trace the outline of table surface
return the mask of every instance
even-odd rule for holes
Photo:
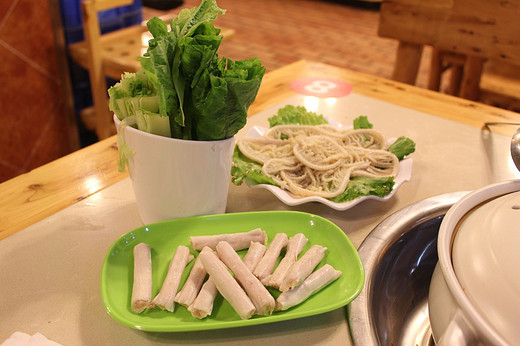
[[[253,327],[203,332],[169,333],[147,333],[121,326],[105,312],[100,296],[99,277],[103,259],[109,246],[122,235],[141,225],[130,181],[127,174],[118,172],[115,136],[102,141],[0,184],[0,269],[4,276],[0,284],[0,305],[5,310],[0,316],[0,342],[19,329],[32,335],[38,331],[56,342],[69,345],[100,344],[154,344],[159,343],[182,344],[265,344],[266,340],[291,344],[320,344],[349,343],[349,333],[344,308],[317,316]],[[389,202],[366,201],[347,211],[337,211],[316,203],[290,207],[282,203],[268,191],[230,184],[227,212],[266,210],[296,210],[320,215],[337,224],[357,247],[374,227],[386,217],[405,206],[428,197],[449,192],[473,190],[495,182],[518,178],[518,173],[513,167],[508,150],[509,140],[516,127],[508,125],[490,126],[491,131],[483,130],[485,122],[519,122],[519,114],[364,74],[319,63],[300,61],[266,74],[256,100],[250,108],[247,126],[236,136],[241,137],[254,125],[267,125],[267,118],[284,104],[299,104],[325,111],[325,115],[346,124],[358,115],[364,115],[388,136],[406,135],[417,142],[417,151],[412,156],[414,161],[412,179],[401,187]],[[290,84],[295,79],[310,76],[337,78],[351,85],[354,93],[334,100],[300,95],[291,89]]]

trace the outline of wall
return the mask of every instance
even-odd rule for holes
[[[67,121],[68,100],[65,96],[66,85],[62,81],[59,67],[63,65],[60,55],[56,48],[53,32],[53,23],[48,0],[1,0],[0,8],[0,84],[0,182],[9,179],[69,153],[77,147],[77,133],[74,133],[74,125]]]

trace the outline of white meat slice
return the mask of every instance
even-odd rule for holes
[[[194,318],[201,319],[211,315],[215,298],[216,298],[218,291],[212,279],[210,277],[203,285],[194,301],[188,308]],[[265,245],[258,242],[251,242],[248,251],[242,260],[251,272],[252,271],[264,254],[266,249]],[[209,247],[202,250],[210,250]]]
[[[270,275],[271,275],[282,250],[286,247],[288,242],[288,238],[287,234],[283,233],[277,233],[267,248],[265,254],[255,268],[253,274],[259,278],[264,284],[264,279]]]
[[[198,256],[181,290],[177,294],[174,301],[186,307],[191,305],[197,296],[204,282],[207,273],[202,264]]]
[[[280,292],[284,292],[301,284],[313,271],[323,258],[327,249],[327,248],[320,245],[313,245],[305,254],[292,265],[288,271],[279,288]]]
[[[209,247],[214,250],[219,241],[225,241],[229,243],[236,251],[248,248],[251,242],[259,242],[264,245],[267,241],[267,237],[266,232],[258,228],[248,232],[225,234],[214,235],[204,236],[194,236],[190,237],[190,243],[191,247],[195,250],[202,250],[205,246]]]
[[[197,296],[193,302],[188,308],[191,313],[193,317],[200,319],[204,318],[211,315],[213,309],[214,301],[218,293],[218,290],[214,282],[210,277],[203,285]]]
[[[218,257],[216,253],[207,251],[208,252],[201,252],[199,256],[204,267],[214,282],[219,292],[229,303],[243,320],[248,319],[255,313],[255,307],[248,296],[228,270],[226,266]]]
[[[177,247],[177,248],[170,263],[166,277],[163,282],[161,289],[158,295],[153,299],[152,304],[164,310],[174,312],[175,304],[174,300],[177,293],[184,270],[187,264],[194,258],[192,254],[190,254],[188,247],[181,245]]]
[[[252,272],[266,252],[266,246],[258,242],[251,242],[248,250],[246,254],[243,259],[244,264],[248,267],[248,269]]]
[[[134,263],[134,272],[132,293],[131,302],[131,308],[132,312],[139,314],[149,307],[152,299],[152,270],[151,253],[149,245],[145,243],[140,243],[133,247]]]
[[[256,308],[255,314],[260,315],[271,314],[275,305],[275,300],[264,286],[252,272],[247,267],[229,243],[225,242],[220,242],[216,247],[217,253],[226,266],[232,271],[236,279],[244,289]]]
[[[342,273],[328,264],[326,264],[307,277],[302,284],[288,291],[282,293],[276,300],[276,311],[286,310],[301,303],[314,294],[340,277]]]
[[[298,233],[289,239],[286,252],[284,256],[276,268],[273,274],[266,280],[268,286],[275,288],[279,288],[288,271],[293,264],[297,261],[299,255],[307,243],[308,240],[303,233]]]

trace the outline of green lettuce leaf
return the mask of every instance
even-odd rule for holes
[[[219,30],[215,29],[211,23],[207,23],[198,26],[194,33],[194,37],[185,37],[180,40],[174,61],[173,76],[174,83],[179,97],[180,112],[175,119],[176,123],[184,127],[183,138],[188,139],[196,138],[203,141],[205,138],[199,138],[193,131],[200,109],[205,109],[210,107],[210,105],[204,105],[204,96],[210,94],[214,96],[219,94],[220,102],[225,102],[224,99],[227,93],[225,86],[216,93],[210,89],[214,87],[205,79],[201,81],[202,75],[211,74],[218,59],[217,50],[223,37],[217,35]],[[198,96],[203,102],[194,106],[192,95],[195,95],[200,92]],[[217,139],[210,135],[208,139]]]
[[[383,197],[392,191],[394,184],[394,178],[392,177],[371,178],[363,177],[353,177],[349,182],[344,192],[336,197],[330,198],[331,201],[339,203],[347,202],[355,199],[359,197],[371,195],[379,197]]]
[[[414,152],[415,152],[415,142],[407,137],[401,136],[392,144],[391,144],[387,150],[391,152],[396,155],[399,160],[401,160],[408,155]]]
[[[235,62],[226,58],[220,59],[217,52],[222,40],[221,31],[213,26],[213,22],[219,14],[224,14],[225,10],[220,9],[214,0],[202,0],[199,7],[181,10],[178,16],[170,21],[170,32],[165,22],[156,17],[146,23],[153,36],[146,53],[140,60],[142,67],[156,88],[159,96],[159,114],[169,117],[171,137],[195,140],[218,140],[232,137],[246,124],[248,108],[255,98],[266,70],[257,58],[249,59]]]
[[[359,116],[353,120],[353,128],[356,129],[371,129],[373,128],[373,124],[370,123],[367,116]]]
[[[189,36],[194,32],[201,23],[210,22],[216,19],[218,14],[225,14],[226,10],[219,8],[215,0],[202,0],[202,1],[198,8],[186,9],[181,10],[178,16],[172,20],[170,24],[173,32],[177,37]]]
[[[159,114],[166,117],[174,118],[179,114],[179,103],[172,77],[172,65],[175,46],[175,39],[172,35],[164,34],[164,30],[156,28],[164,26],[159,22],[165,22],[155,16],[147,24],[151,33],[158,33],[162,36],[155,36],[149,42],[149,46],[147,52],[144,57],[139,58],[144,71],[155,84],[159,98]],[[182,132],[180,126],[173,126],[170,119],[171,132],[172,136],[180,138]]]
[[[278,110],[277,114],[273,116],[268,119],[271,128],[278,125],[313,125],[326,124],[328,123],[324,116],[308,110],[303,106],[286,105],[286,106]]]
[[[132,115],[135,110],[142,108],[154,112],[158,106],[158,99],[156,96],[156,89],[152,82],[143,71],[139,71],[136,73],[125,73],[120,81],[108,89],[109,99],[109,109],[114,112],[120,121],[121,120]]]
[[[118,158],[118,169],[120,172],[124,172],[129,159],[136,153],[127,145],[125,137],[125,127],[130,126],[136,126],[136,120],[135,116],[131,116],[122,120],[119,125],[118,129],[118,133],[116,141],[116,144],[118,148],[119,157]]]
[[[162,115],[141,109],[135,112],[137,128],[142,131],[166,137],[171,137],[169,120],[168,117],[160,116]]]
[[[232,182],[236,185],[241,185],[245,179],[251,184],[269,184],[277,186],[277,185],[273,179],[267,176],[262,173],[262,165],[250,159],[243,155],[237,146],[235,146],[233,157],[233,165],[231,170]]]

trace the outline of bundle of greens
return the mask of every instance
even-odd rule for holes
[[[381,197],[388,195],[392,191],[394,184],[394,177],[369,178],[359,176],[351,178],[344,192],[337,196],[329,199],[334,202],[341,203],[350,201],[359,197],[371,195]],[[233,157],[232,180],[235,185],[241,185],[245,179],[250,184],[269,184],[278,186],[273,179],[265,175],[262,171],[262,165],[248,158],[242,154],[238,146],[235,146]],[[270,127],[281,125],[311,125],[328,124],[327,120],[321,115],[307,110],[302,106],[288,105],[278,110],[277,114],[268,119]],[[394,143],[389,146],[387,150],[395,154],[400,161],[406,156],[415,151],[415,145],[414,141],[401,135]],[[353,120],[353,129],[369,129],[373,127],[366,116],[360,116]]]
[[[220,9],[214,0],[202,0],[198,7],[191,9],[183,9],[170,23],[170,31],[166,22],[156,17],[147,22],[148,28],[153,37],[144,56],[139,59],[143,68],[138,73],[126,73],[119,82],[108,90],[110,101],[110,109],[127,125],[134,126],[143,131],[168,137],[191,140],[219,140],[233,137],[246,123],[248,109],[255,98],[266,70],[257,58],[239,61],[233,61],[224,57],[220,59],[217,52],[222,40],[219,30],[212,25],[218,14],[224,14],[225,10]]]

